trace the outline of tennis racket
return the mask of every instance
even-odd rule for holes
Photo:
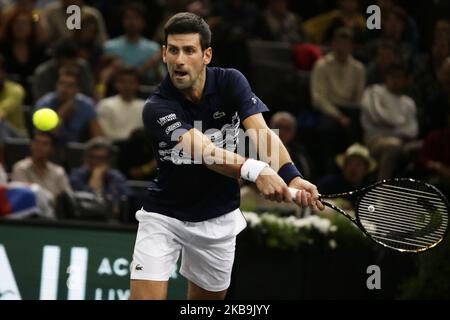
[[[381,181],[364,188],[349,192],[329,195],[321,195],[319,199],[325,205],[344,215],[369,237],[379,244],[391,249],[403,252],[421,252],[433,247],[443,240],[447,233],[450,207],[447,199],[436,187],[420,181],[408,178],[397,178]],[[355,209],[355,217],[350,216],[347,212],[336,206],[323,200],[335,198],[345,198],[353,204]],[[295,197],[298,190],[289,187],[292,196]]]

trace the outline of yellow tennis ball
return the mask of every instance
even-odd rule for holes
[[[59,119],[57,113],[53,110],[49,108],[42,108],[44,109],[40,109],[33,114],[33,118],[32,118],[34,126],[38,129],[42,131],[49,131],[53,129],[58,125]]]

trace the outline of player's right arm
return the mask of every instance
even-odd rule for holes
[[[164,144],[164,148],[160,148],[157,155],[161,160],[173,162],[173,154],[183,155],[180,158],[188,157],[196,162],[204,165],[209,169],[226,176],[237,179],[241,177],[246,180],[254,182],[261,193],[267,198],[272,200],[292,202],[287,185],[268,164],[252,159],[247,159],[237,154],[216,146],[208,137],[188,123],[184,122],[178,113],[178,109],[169,105],[164,105],[147,102],[143,112],[143,119],[145,127],[159,147]]]
[[[197,129],[193,128],[187,132],[180,136],[177,147],[180,148],[193,159],[201,160],[204,165],[209,169],[226,176],[237,179],[242,178],[254,182],[261,193],[268,199],[281,202],[282,201],[293,202],[288,187],[281,177],[269,166],[265,163],[251,159],[247,159],[237,154],[216,146],[209,138]]]

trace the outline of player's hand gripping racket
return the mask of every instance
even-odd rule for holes
[[[438,189],[431,185],[423,182],[407,178],[397,178],[399,179],[384,180],[367,187],[346,193],[327,195],[321,195],[320,199],[323,204],[337,211],[345,216],[376,242],[386,247],[403,252],[420,252],[431,248],[441,242],[447,232],[450,205],[446,198]],[[353,203],[355,210],[355,217],[351,216],[343,210],[323,199],[344,198]],[[289,187],[294,198],[298,190]]]

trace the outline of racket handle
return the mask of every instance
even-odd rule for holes
[[[301,191],[299,190],[294,188],[290,188],[290,187],[288,188],[291,195],[292,199],[295,199],[298,191]],[[321,199],[322,195],[319,195],[319,200]]]
[[[292,199],[295,199],[298,191],[299,191],[298,189],[290,188],[289,189]]]

